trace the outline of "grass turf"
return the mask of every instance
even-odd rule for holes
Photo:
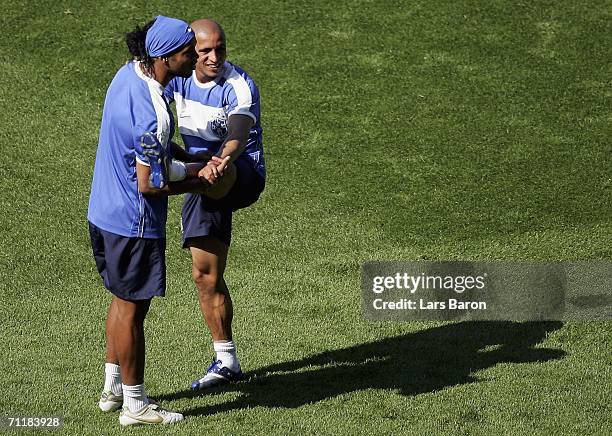
[[[609,1],[561,2],[450,1],[376,2],[347,2],[184,2],[172,6],[163,2],[5,2],[0,21],[6,36],[0,42],[5,58],[0,94],[2,219],[0,237],[1,415],[63,415],[67,434],[106,434],[118,431],[117,416],[100,414],[95,407],[102,380],[105,311],[109,298],[97,277],[89,247],[85,217],[102,104],[108,83],[127,55],[121,35],[159,13],[191,19],[209,15],[225,25],[230,60],[250,71],[261,89],[268,177],[266,192],[255,206],[237,214],[227,276],[235,303],[235,335],[244,367],[254,375],[250,382],[192,398],[184,389],[212,355],[190,279],[188,254],[179,249],[179,198],[172,198],[168,230],[168,298],[155,300],[147,322],[147,386],[150,394],[191,416],[176,427],[146,429],[151,433],[289,434],[502,433],[604,434],[612,427],[609,394],[612,386],[611,323],[471,324],[365,322],[360,314],[359,265],[363,260],[464,259],[611,259],[612,204],[610,43],[612,5]]]

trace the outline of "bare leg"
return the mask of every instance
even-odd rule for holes
[[[233,315],[233,306],[229,291],[223,277],[229,247],[217,239],[212,237],[191,238],[190,247],[192,258],[192,276],[198,290],[201,311],[210,330],[213,341],[232,341],[231,327]]]
[[[115,296],[110,304],[106,321],[106,362],[114,364],[119,365],[119,361],[117,358],[114,346],[114,333],[113,328],[117,320],[117,308],[115,302]]]
[[[116,312],[114,317],[114,321],[111,326],[112,346],[121,369],[122,382],[126,385],[138,385],[143,383],[144,379],[145,353],[144,321],[150,305],[150,300],[144,300],[132,301],[124,300],[114,297],[113,302]]]
[[[237,175],[237,170],[235,165],[232,163],[227,166],[227,167],[223,176],[220,178],[218,183],[207,188],[204,195],[212,199],[218,200],[222,198],[227,195],[234,185],[236,181]]]

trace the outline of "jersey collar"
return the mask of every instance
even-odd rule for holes
[[[164,91],[164,87],[158,82],[154,79],[146,75],[145,75],[140,66],[141,63],[138,61],[133,61],[134,63],[134,69],[138,77],[145,81],[157,91],[158,91],[160,95],[163,95]]]

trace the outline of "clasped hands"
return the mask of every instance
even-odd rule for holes
[[[231,156],[227,156],[224,158],[215,155],[215,156],[210,157],[210,159],[204,167],[199,171],[198,176],[202,181],[206,180],[205,181],[212,185],[218,183],[225,173],[225,169],[226,169],[230,162]]]

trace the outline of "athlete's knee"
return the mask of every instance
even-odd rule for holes
[[[116,319],[133,324],[138,324],[143,323],[150,306],[150,299],[144,300],[124,300],[117,298],[115,301]]]
[[[223,276],[227,254],[227,246],[214,237],[207,237],[193,238],[189,240],[192,257],[192,277],[201,295],[213,294],[224,288]]]
[[[212,294],[216,292],[220,278],[216,272],[209,270],[211,269],[199,268],[194,265],[192,269],[192,277],[197,287],[200,294]]]
[[[235,164],[234,163],[230,163],[225,170],[225,172],[224,177],[233,182],[236,179],[237,175],[237,168]]]
[[[205,195],[209,198],[213,200],[220,200],[224,197],[229,193],[229,189],[213,189],[217,187],[213,187],[208,190]]]
[[[219,183],[209,187],[205,194],[208,197],[214,200],[219,200],[226,196],[230,192],[234,185],[236,181],[237,177],[237,170],[235,165],[236,164],[232,163],[226,168],[224,176],[220,179]]]

